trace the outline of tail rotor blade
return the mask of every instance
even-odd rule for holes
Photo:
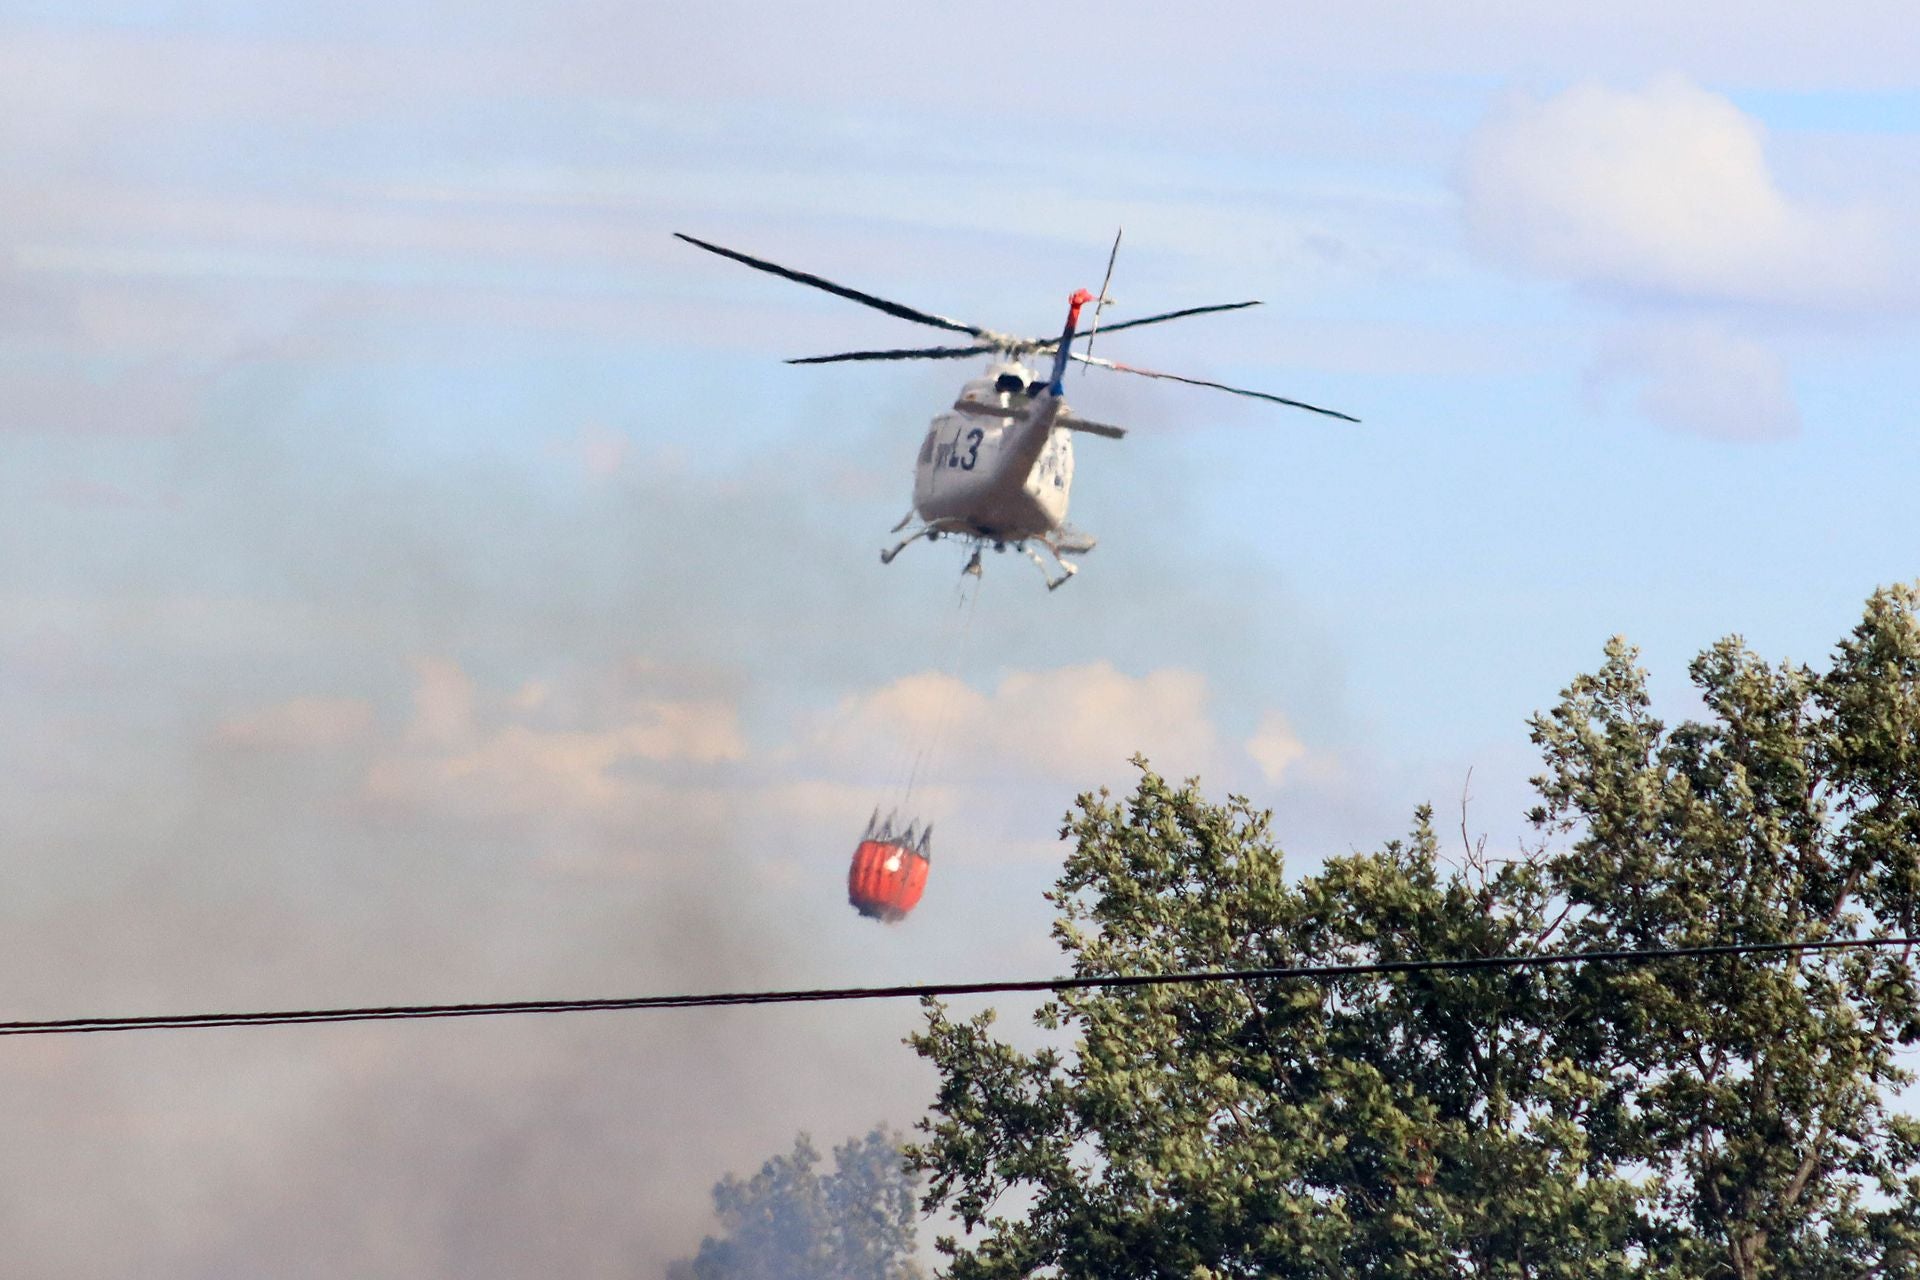
[[[977,338],[985,337],[990,332],[982,328],[913,308],[800,271],[676,232],[675,237],[700,248],[759,270],[852,300],[902,319],[938,328],[964,333]]]
[[[1101,312],[1110,300],[1108,290],[1111,280],[1124,228],[1118,227],[1098,298],[1087,341],[1086,354],[1092,355],[1094,339],[1099,330]]]
[[[1339,411],[1329,409],[1263,392],[1234,387],[1226,384],[1146,369],[1072,352],[1072,358],[1081,362],[1121,372],[1219,390],[1245,397],[1258,399],[1300,409],[1358,424],[1359,419]]]

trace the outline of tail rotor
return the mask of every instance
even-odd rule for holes
[[[1086,355],[1091,356],[1094,339],[1098,332],[1101,312],[1108,303],[1112,301],[1108,292],[1124,228],[1118,227],[1111,251],[1104,278],[1096,303],[1096,307],[1088,336]],[[1083,364],[1083,373],[1087,367]]]

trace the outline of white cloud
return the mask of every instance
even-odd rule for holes
[[[1728,331],[1723,325],[1706,322],[1648,324],[1614,334],[1605,342],[1588,380],[1598,390],[1621,386],[1633,387],[1635,407],[1647,418],[1670,430],[1724,440],[1764,441],[1792,437],[1800,431],[1800,416],[1783,358],[1766,346]]]
[[[1782,192],[1767,162],[1763,127],[1725,98],[1673,75],[1632,91],[1585,83],[1543,100],[1516,94],[1481,124],[1469,141],[1459,177],[1470,234],[1489,254],[1524,267],[1579,282],[1681,297],[1833,307],[1870,305],[1891,300],[1897,272],[1888,219],[1874,209],[1826,207]]]
[[[1135,678],[1102,661],[1084,665],[1007,673],[990,695],[946,675],[929,673],[902,678],[841,708],[844,726],[832,735],[831,745],[846,756],[912,750],[938,737],[941,754],[972,776],[1013,769],[1073,782],[1110,776],[1136,752],[1145,754],[1156,767],[1172,774],[1211,773],[1222,757],[1219,735],[1211,719],[1206,678],[1195,671],[1166,667]]]
[[[298,697],[226,719],[216,728],[216,738],[224,744],[243,747],[287,749],[325,748],[349,744],[362,738],[371,729],[374,717],[371,704],[360,698]]]
[[[569,438],[552,442],[548,449],[554,456],[579,464],[588,480],[604,480],[616,474],[626,462],[631,446],[631,438],[625,434],[604,424],[595,422],[586,425]]]
[[[371,763],[366,780],[368,796],[384,805],[493,817],[510,816],[592,817],[630,813],[660,793],[631,766],[677,763],[712,765],[742,761],[748,752],[735,707],[721,699],[632,698],[592,710],[591,723],[537,723],[550,698],[546,687],[534,681],[505,696],[481,697],[469,675],[451,659],[431,659],[416,663],[415,718],[405,737]]]
[[[205,370],[157,360],[125,367],[105,376],[92,376],[64,361],[49,361],[36,365],[0,368],[0,434],[37,433],[108,436],[151,437],[177,432],[195,423],[212,377]]]
[[[1283,715],[1275,711],[1268,711],[1261,719],[1254,734],[1245,742],[1245,749],[1259,767],[1268,782],[1276,785],[1282,782],[1290,768],[1307,756],[1307,748],[1295,734]]]
[[[415,661],[416,684],[413,695],[413,719],[407,735],[411,740],[425,746],[453,747],[466,741],[472,733],[475,692],[472,680],[456,661],[430,657]]]

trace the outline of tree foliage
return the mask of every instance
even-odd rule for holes
[[[704,1239],[695,1257],[672,1264],[667,1280],[920,1280],[915,1257],[916,1178],[903,1162],[898,1136],[882,1127],[836,1148],[832,1173],[817,1172],[821,1156],[806,1133],[797,1137],[792,1153],[771,1158],[748,1180],[729,1175],[713,1189],[714,1207],[726,1234]]]
[[[1281,982],[1066,992],[1037,1013],[1054,1046],[1026,1053],[995,1037],[992,1012],[960,1019],[935,1002],[915,1046],[940,1072],[938,1100],[913,1158],[930,1177],[925,1207],[951,1211],[969,1234],[940,1241],[955,1280],[1013,1277],[1644,1277],[1664,1280],[1920,1276],[1920,1127],[1891,1104],[1907,1077],[1897,1054],[1920,1037],[1915,978],[1904,951],[1809,954]],[[1408,838],[1289,880],[1263,814],[1237,796],[1220,805],[1145,770],[1132,796],[1082,795],[1064,833],[1074,846],[1053,894],[1056,939],[1082,976],[1913,933],[1920,868],[1920,592],[1878,592],[1825,671],[1762,661],[1733,638],[1708,649],[1690,668],[1705,714],[1671,727],[1652,717],[1646,676],[1621,640],[1531,725],[1542,755],[1537,851],[1505,862],[1468,847],[1449,860],[1423,807]]]

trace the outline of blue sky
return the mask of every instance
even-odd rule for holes
[[[1818,662],[1875,585],[1915,576],[1913,365],[1920,29],[1899,6],[1751,4],[1204,6],[841,6],[0,4],[0,696],[8,1006],[25,1015],[1045,973],[1057,816],[1084,787],[1127,784],[1131,752],[1268,804],[1297,863],[1391,839],[1422,800],[1453,813],[1472,770],[1471,825],[1505,848],[1526,836],[1527,718],[1620,632],[1641,643],[1667,713],[1686,714],[1685,661],[1736,630],[1766,654]],[[35,1222],[33,1274],[214,1276],[286,1259],[285,1275],[645,1275],[697,1244],[707,1185],[812,1129],[824,1141],[916,1114],[929,1084],[898,1041],[911,1009],[755,1018],[314,1032],[28,1047],[0,1064],[12,1133],[0,1200]],[[1360,427],[1096,371],[1070,380],[1075,407],[1133,433],[1080,445],[1072,519],[1102,539],[1071,586],[1051,595],[1018,559],[991,560],[957,681],[947,670],[960,551],[921,545],[884,570],[875,554],[905,506],[920,431],[969,370],[959,365],[792,369],[782,357],[918,340],[910,326],[688,249],[678,229],[998,329],[1050,332],[1070,291],[1095,284],[1120,224],[1115,317],[1256,296],[1263,309],[1113,337],[1107,355],[1348,409]],[[843,865],[868,810],[939,717],[950,729],[918,801],[941,826],[928,900],[907,926],[879,930],[845,908]]]

